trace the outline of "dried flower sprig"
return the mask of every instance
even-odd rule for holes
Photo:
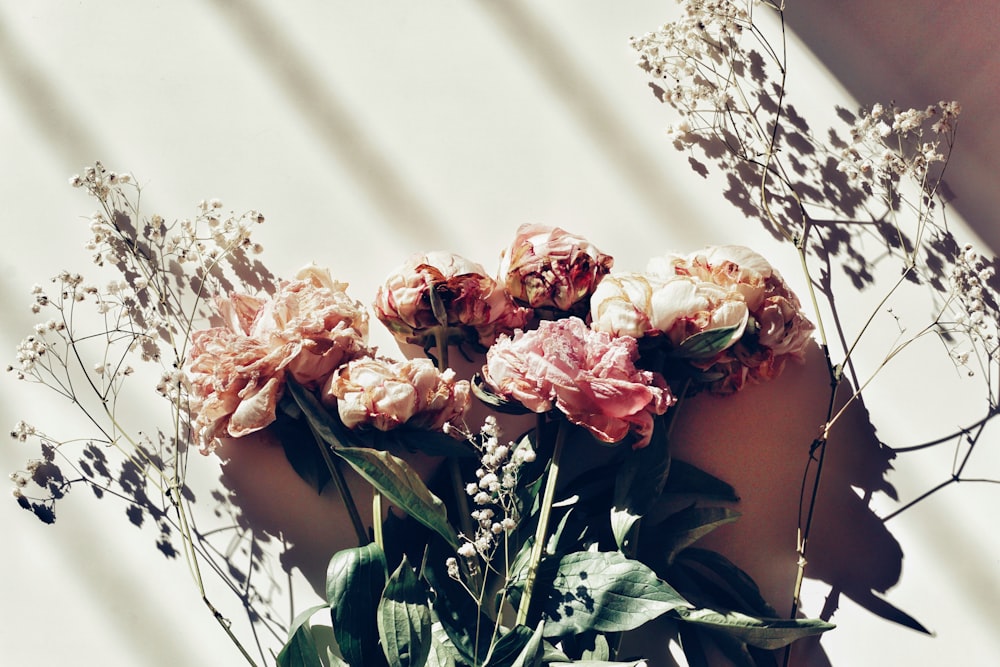
[[[249,573],[269,571],[252,533],[240,527],[236,517],[202,516],[193,509],[193,493],[186,483],[186,463],[190,441],[187,381],[181,371],[192,329],[212,316],[205,301],[237,285],[258,291],[274,283],[269,271],[249,257],[262,249],[252,238],[253,229],[265,220],[260,213],[226,214],[221,200],[200,201],[194,217],[169,223],[160,215],[145,216],[140,209],[141,188],[131,175],[112,172],[97,162],[69,182],[95,198],[100,209],[87,220],[89,235],[84,245],[93,262],[98,279],[93,281],[76,272],[64,271],[52,279],[52,287],[34,286],[30,311],[45,318],[18,346],[15,362],[6,369],[18,379],[46,387],[76,407],[95,430],[89,438],[65,440],[21,422],[10,433],[17,441],[38,440],[44,457],[32,460],[13,479],[17,501],[45,522],[56,520],[55,505],[74,485],[88,486],[98,498],[115,497],[124,502],[129,520],[137,526],[155,522],[157,547],[167,558],[183,554],[207,606],[250,663],[255,662],[233,632],[230,620],[205,596],[203,569],[215,573],[235,594],[249,617],[275,638],[281,636],[283,624],[270,608],[270,582],[258,591]],[[167,399],[161,419],[134,408],[133,377],[153,381],[146,385]],[[215,524],[210,530],[198,526],[207,518]]]
[[[716,165],[726,177],[724,195],[749,217],[758,219],[775,237],[791,242],[798,250],[831,376],[832,395],[849,379],[854,386],[851,403],[882,369],[916,341],[928,335],[940,336],[956,366],[984,371],[988,396],[987,415],[960,433],[896,452],[913,451],[975,433],[997,413],[995,379],[1000,358],[996,344],[997,304],[991,262],[982,262],[954,239],[947,226],[943,179],[955,140],[961,105],[946,100],[917,110],[876,104],[856,115],[839,109],[849,126],[846,137],[837,129],[819,139],[789,101],[784,5],[737,0],[679,0],[681,17],[631,41],[658,99],[673,108],[677,118],[667,130],[676,148],[689,153],[692,166],[702,177],[709,174],[705,160]],[[914,333],[902,325],[902,336],[867,373],[858,370],[860,350],[877,315],[891,311],[894,298],[915,283],[931,292],[930,316]],[[859,290],[882,280],[875,267],[891,262],[897,267],[875,311],[859,325],[845,323],[834,302],[832,268],[839,265]],[[798,548],[800,565],[804,564],[827,435],[847,407],[835,409],[831,409],[810,452],[803,490]],[[802,567],[793,594],[793,609],[798,609]],[[771,10],[763,21],[756,12]],[[875,241],[876,253],[865,252]],[[951,474],[956,479],[965,463]]]

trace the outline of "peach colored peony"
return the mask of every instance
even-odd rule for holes
[[[780,373],[788,359],[802,360],[810,342],[814,327],[802,312],[800,302],[775,269],[760,254],[741,246],[717,246],[685,256],[670,255],[652,260],[649,266],[650,274],[662,279],[674,279],[679,276],[712,284],[744,300],[749,314],[748,330],[734,345],[709,364],[701,364],[716,378],[710,387],[711,391],[724,394],[739,390],[748,382],[757,382],[774,378]]]
[[[454,371],[439,372],[428,358],[396,362],[378,358],[360,358],[347,363],[329,378],[322,393],[322,401],[329,407],[336,407],[343,422],[349,429],[368,424],[381,431],[389,431],[404,424],[427,430],[442,430],[445,424],[460,420],[464,415],[470,402],[470,386],[467,380],[456,380]]]
[[[266,299],[235,293],[217,300],[217,310],[225,325],[195,332],[185,369],[191,385],[195,429],[203,450],[210,450],[218,438],[243,436],[266,427],[275,420],[277,403],[283,391],[286,374],[309,388],[318,388],[337,367],[349,360],[370,353],[367,347],[368,321],[363,306],[346,295],[346,284],[333,281],[326,270],[311,266],[300,271],[292,282],[281,282],[274,297]]]
[[[566,415],[568,420],[587,429],[603,442],[619,442],[631,432],[638,437],[633,447],[640,448],[647,444],[652,433],[654,416],[664,413],[674,400],[660,375],[636,369],[637,346],[634,338],[593,331],[578,317],[542,322],[537,330],[515,333],[513,337],[501,336],[488,352],[483,374],[485,382],[501,397],[519,402],[531,411],[544,412],[556,408]]]
[[[741,246],[716,246],[682,257],[652,260],[650,269],[654,274],[664,270],[668,261],[675,274],[693,276],[741,294],[757,326],[757,343],[769,349],[776,355],[788,355],[801,360],[815,326],[802,314],[800,302],[777,271],[760,254]]]
[[[647,335],[663,334],[675,345],[679,345],[693,335],[717,329],[737,327],[732,336],[733,343],[738,339],[747,320],[748,311],[742,296],[711,283],[684,276],[661,277],[634,273],[608,275],[597,288],[591,300],[591,314],[592,328],[615,335],[624,335],[640,338]]]
[[[436,332],[443,332],[451,342],[472,341],[487,347],[499,333],[510,332],[526,324],[531,311],[514,304],[510,297],[495,280],[487,275],[481,265],[448,252],[432,252],[413,256],[389,276],[378,291],[374,305],[375,313],[399,341],[420,345],[427,348],[434,344]]]
[[[501,256],[500,280],[515,301],[533,308],[551,308],[569,313],[579,302],[584,305],[598,283],[612,268],[614,258],[601,252],[587,240],[560,229],[534,224],[525,224],[518,229],[512,245]]]

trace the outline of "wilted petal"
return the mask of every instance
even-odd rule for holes
[[[438,334],[444,335],[448,340],[470,340],[485,346],[491,343],[499,332],[510,332],[526,324],[531,311],[515,305],[503,288],[487,275],[482,266],[451,253],[433,252],[412,256],[400,267],[388,276],[378,291],[374,304],[376,315],[399,341],[430,347]]]
[[[417,428],[440,431],[446,423],[461,419],[467,409],[471,395],[468,381],[457,381],[452,371],[439,372],[428,358],[397,362],[379,358],[363,358],[349,362],[330,377],[322,393],[323,403],[331,407],[335,405],[344,424],[351,428],[370,426],[382,431],[388,431],[405,424]]]
[[[600,281],[610,271],[614,258],[601,252],[587,240],[562,229],[535,224],[525,224],[518,228],[514,242],[501,256],[500,279],[507,291],[515,300],[532,308],[550,308],[564,312],[571,312],[577,304],[586,301]]]
[[[194,332],[185,370],[192,387],[194,426],[204,449],[210,449],[218,436],[239,437],[264,428],[276,419],[276,407],[288,374],[309,388],[319,387],[336,367],[348,360],[369,353],[367,346],[367,314],[362,305],[346,296],[346,284],[333,281],[326,270],[311,265],[299,272],[296,280],[279,284],[273,297],[263,298],[235,293],[216,302],[225,326]]]

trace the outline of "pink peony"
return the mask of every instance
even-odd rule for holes
[[[485,382],[501,397],[519,402],[531,411],[542,413],[557,407],[572,423],[582,426],[603,442],[618,442],[633,431],[638,437],[634,448],[646,446],[652,433],[654,415],[663,414],[674,399],[660,376],[634,367],[638,354],[635,339],[591,330],[579,318],[572,317],[553,321],[543,321],[537,330],[515,333],[513,337],[501,336],[488,352],[483,373]]]
[[[363,306],[346,295],[346,284],[333,281],[326,270],[311,266],[300,271],[293,282],[281,282],[274,297],[266,299],[235,293],[217,300],[217,309],[224,325],[193,333],[186,369],[192,388],[194,427],[204,450],[211,449],[218,438],[243,436],[266,427],[275,420],[277,403],[282,393],[287,374],[309,388],[319,388],[337,367],[348,360],[369,353],[367,346],[368,322]]]
[[[349,429],[368,424],[381,431],[389,431],[404,424],[427,430],[442,430],[445,424],[462,419],[471,399],[469,381],[455,379],[454,371],[439,372],[431,361],[425,358],[398,362],[375,358],[360,358],[352,361],[342,367],[328,379],[322,394],[323,403],[332,408],[335,404],[342,421]]]
[[[413,256],[389,276],[378,291],[374,305],[377,316],[399,341],[421,345],[426,348],[434,344],[436,333],[443,330],[449,341],[472,341],[487,347],[499,333],[510,332],[526,324],[530,311],[514,304],[510,297],[480,265],[453,254],[444,252],[433,252]]]
[[[602,278],[609,272],[613,264],[613,258],[602,253],[584,238],[573,235],[561,229],[534,224],[525,224],[518,229],[514,242],[502,255],[500,277],[510,295],[518,302],[534,308],[551,308],[566,312],[570,311],[579,303],[586,301]]]

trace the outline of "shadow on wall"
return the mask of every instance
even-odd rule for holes
[[[801,250],[825,320],[833,358],[847,359],[836,368],[817,347],[802,367],[789,366],[781,379],[723,400],[701,395],[686,405],[675,429],[675,454],[730,482],[741,496],[741,521],[719,528],[704,541],[747,569],[779,612],[792,612],[797,532],[810,525],[806,574],[832,586],[821,616],[831,619],[843,594],[878,616],[925,633],[920,623],[881,596],[899,580],[904,551],[884,522],[915,503],[909,503],[888,517],[878,517],[869,506],[874,493],[897,497],[887,477],[894,456],[969,434],[969,445],[953,481],[960,478],[983,425],[998,413],[992,388],[983,418],[957,433],[922,446],[892,448],[882,443],[860,398],[849,403],[825,439],[821,427],[844,406],[866,372],[856,371],[854,331],[866,331],[865,314],[856,312],[859,292],[885,296],[874,313],[890,312],[899,294],[920,292],[929,332],[939,337],[960,366],[970,357],[992,364],[993,344],[988,336],[998,321],[997,259],[973,256],[960,246],[945,222],[946,201],[952,199],[989,241],[985,211],[995,210],[993,188],[974,187],[981,174],[965,182],[968,169],[993,176],[998,169],[964,161],[948,162],[953,134],[930,127],[951,113],[938,99],[961,98],[960,92],[932,92],[930,100],[907,99],[923,114],[930,101],[934,110],[912,130],[896,130],[889,99],[884,114],[836,109],[844,127],[817,132],[786,98],[781,59],[761,33],[698,30],[671,32],[669,25],[636,43],[655,98],[679,111],[683,122],[673,146],[686,153],[694,174],[718,180],[729,203],[780,241],[791,243]],[[788,9],[788,20],[807,43],[825,45],[828,65],[849,82],[864,79],[868,90],[885,95],[885,81],[870,79],[876,46],[897,51],[895,62],[914,66],[898,53],[934,42],[942,27],[931,20],[922,21],[920,40],[891,18],[892,7],[821,8],[813,3]],[[804,665],[828,664],[817,639],[797,644],[793,652]],[[930,140],[939,140],[944,160],[921,164],[921,153]],[[673,52],[680,34],[706,34],[700,46]],[[916,82],[951,80],[944,57],[934,71]],[[963,10],[951,22],[957,26],[977,19]],[[872,37],[847,56],[843,44],[857,45],[859,35]],[[961,184],[949,188],[941,179],[945,168]],[[902,149],[889,158],[887,135]],[[917,13],[950,13],[945,7],[917,9]],[[963,124],[960,154],[970,141]],[[821,482],[813,505],[811,497],[821,467]],[[894,32],[888,44],[875,38]],[[915,84],[910,93],[928,93]],[[886,135],[876,132],[886,120]]]
[[[955,6],[921,0],[914,2],[895,1],[874,3],[848,0],[834,4],[813,0],[797,2],[786,14],[788,25],[856,99],[866,106],[878,102],[918,108],[944,100],[956,100],[964,106],[955,157],[948,169],[952,195],[950,203],[994,253],[1000,248],[1000,228],[996,224],[996,212],[1000,206],[995,180],[1000,170],[1000,137],[992,125],[1000,99],[1000,54],[995,47],[995,27],[1000,19],[1000,5],[990,0],[972,0]]]
[[[797,567],[796,536],[803,517],[800,500],[815,475],[816,450],[811,451],[824,421],[831,388],[825,358],[818,347],[812,348],[803,364],[788,364],[782,376],[768,383],[750,386],[733,396],[719,397],[703,394],[685,400],[671,437],[674,455],[732,484],[741,498],[734,507],[741,515],[738,521],[722,526],[698,542],[698,546],[716,550],[748,572],[780,615],[790,614]],[[855,402],[830,432],[807,555],[807,576],[829,583],[833,591],[829,600],[842,593],[874,613],[919,629],[919,624],[879,596],[896,584],[900,577],[903,553],[899,543],[867,504],[874,493],[896,494],[886,478],[894,453],[878,441],[863,404]],[[815,666],[829,664],[818,641],[802,640],[794,645],[795,664]],[[823,609],[822,619],[831,620],[835,608]],[[837,398],[841,403],[851,394],[845,386]]]

